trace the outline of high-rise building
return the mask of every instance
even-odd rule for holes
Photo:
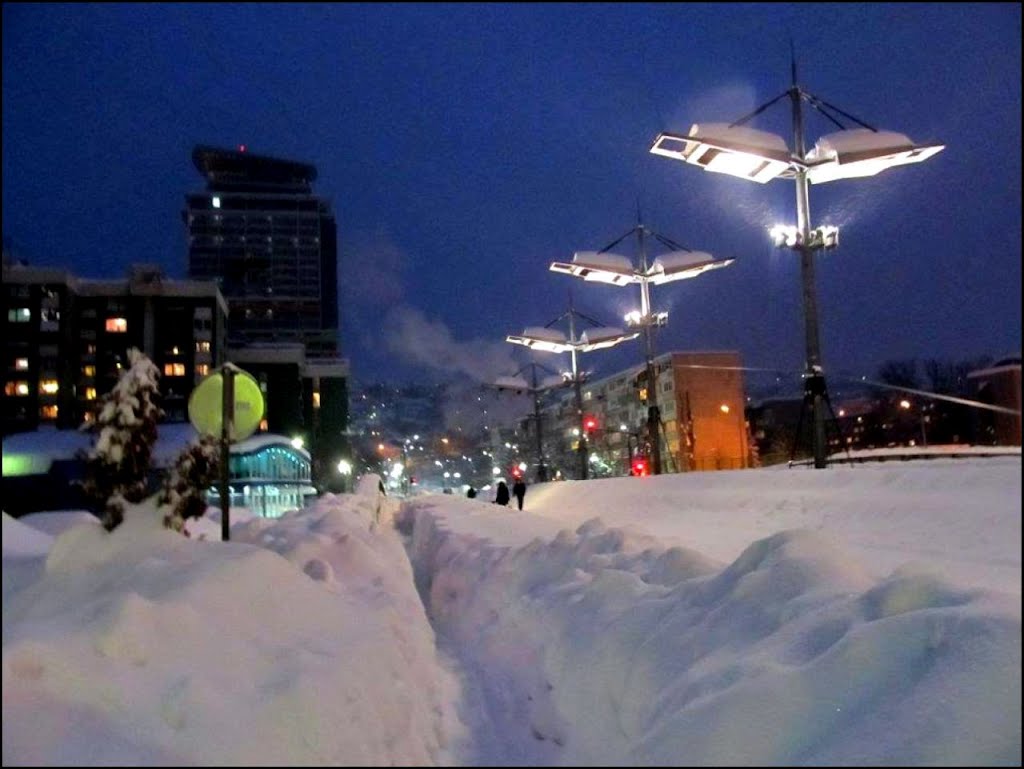
[[[188,271],[191,278],[217,280],[229,308],[227,357],[259,380],[266,402],[266,430],[301,438],[312,454],[313,480],[320,489],[339,490],[344,482],[337,471],[338,460],[348,457],[348,362],[339,355],[336,221],[328,201],[312,193],[317,170],[310,164],[252,154],[240,147],[237,151],[197,145],[192,154],[193,164],[206,180],[206,189],[186,195],[185,221],[188,240]]]
[[[272,342],[296,342],[304,344],[310,357],[332,356],[338,353],[337,251],[336,222],[329,203],[311,192],[317,173],[313,165],[235,151],[197,145],[192,154],[193,163],[206,180],[206,190],[186,195],[186,208],[183,213],[188,235],[188,273],[192,279],[217,279],[230,308],[229,345]]]

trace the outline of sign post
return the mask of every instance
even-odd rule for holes
[[[220,477],[221,527],[222,541],[228,541],[230,537],[230,501],[229,468],[231,435],[234,419],[234,385],[235,373],[231,365],[224,365],[222,372],[223,381],[222,390],[222,409]]]
[[[231,363],[226,363],[199,383],[190,396],[188,408],[190,422],[202,434],[218,437],[220,442],[220,467],[219,490],[221,513],[221,528],[222,540],[229,541],[230,521],[230,446],[232,442],[243,440],[254,433],[264,416],[265,402],[258,383],[249,373]]]

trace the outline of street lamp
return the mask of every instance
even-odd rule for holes
[[[667,324],[667,312],[652,312],[650,297],[650,285],[658,285],[699,276],[705,272],[728,266],[734,259],[716,259],[706,252],[690,250],[640,224],[598,252],[575,252],[572,263],[553,262],[550,266],[551,271],[564,273],[586,280],[620,286],[640,284],[641,308],[625,316],[627,327],[638,329],[644,333],[646,373],[650,385],[648,403],[648,430],[651,437],[652,470],[656,475],[661,473],[660,419],[654,364],[653,328]],[[633,234],[637,234],[639,249],[639,266],[635,267],[628,257],[608,251]],[[645,238],[648,234],[672,250],[648,262]]]
[[[895,166],[921,162],[944,149],[944,145],[917,145],[903,134],[879,130],[801,88],[797,83],[795,58],[792,64],[792,84],[790,88],[733,123],[693,124],[685,137],[664,132],[658,135],[649,152],[699,166],[707,171],[727,174],[763,184],[775,178],[793,179],[796,183],[797,224],[791,238],[783,234],[783,244],[800,252],[805,326],[806,363],[804,403],[813,409],[814,467],[823,468],[827,465],[824,414],[826,405],[831,409],[821,362],[813,256],[817,250],[834,246],[838,241],[838,231],[833,228],[811,229],[809,206],[809,186],[839,179],[872,176]],[[748,127],[744,124],[786,96],[790,97],[794,147],[792,152],[781,136]],[[806,149],[803,126],[803,103],[809,104],[841,130],[821,137],[810,150]],[[837,115],[859,124],[857,128],[847,128]],[[773,229],[773,241],[779,236]]]
[[[537,482],[543,482],[547,480],[547,470],[544,459],[541,416],[540,411],[540,397],[544,392],[568,385],[563,376],[540,364],[534,363],[529,363],[511,376],[498,377],[490,386],[500,391],[513,391],[517,393],[529,392],[533,397],[534,413],[533,417],[536,428],[536,444],[538,461]],[[549,376],[539,381],[537,373],[538,367],[548,372]],[[531,380],[527,381],[522,375],[527,368],[532,370]]]
[[[573,384],[577,422],[582,428],[578,442],[579,472],[581,481],[588,478],[588,451],[583,410],[581,383],[586,380],[586,373],[578,370],[577,353],[609,348],[638,336],[640,332],[628,333],[619,328],[607,327],[574,309],[570,300],[570,308],[566,313],[542,327],[530,327],[525,329],[522,335],[510,335],[505,338],[507,342],[518,344],[537,350],[558,353],[571,352],[571,371],[562,375],[564,379]],[[577,338],[575,322],[577,316],[593,324],[594,328],[587,329]],[[550,326],[566,318],[569,322],[569,336]]]
[[[350,462],[344,459],[343,459],[338,462],[337,467],[338,472],[344,477],[344,490],[347,492],[351,491],[349,483],[352,472],[352,466]]]
[[[925,414],[925,406],[922,406],[919,410],[918,416],[919,418],[922,441],[922,446],[927,448],[928,444],[927,441],[926,422],[928,418]],[[912,407],[912,403],[908,399],[904,399],[899,402],[900,407],[909,413]]]

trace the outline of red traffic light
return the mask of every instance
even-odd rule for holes
[[[645,459],[634,459],[632,466],[632,475],[637,476],[647,476],[649,473],[647,462]]]
[[[590,433],[594,432],[598,428],[598,423],[596,418],[592,416],[585,416],[583,424],[585,432]]]
[[[522,475],[522,471],[517,467],[513,468],[512,473],[513,478],[519,479]]]

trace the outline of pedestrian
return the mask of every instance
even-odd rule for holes
[[[509,489],[504,481],[499,481],[497,487],[496,495],[494,501],[495,504],[506,506],[508,505],[510,498]]]
[[[526,485],[522,477],[518,477],[513,486],[512,492],[517,500],[519,510],[523,510],[523,503],[526,491]]]
[[[471,499],[475,498],[477,495],[476,489],[472,486],[470,486],[467,491],[467,497]]]

